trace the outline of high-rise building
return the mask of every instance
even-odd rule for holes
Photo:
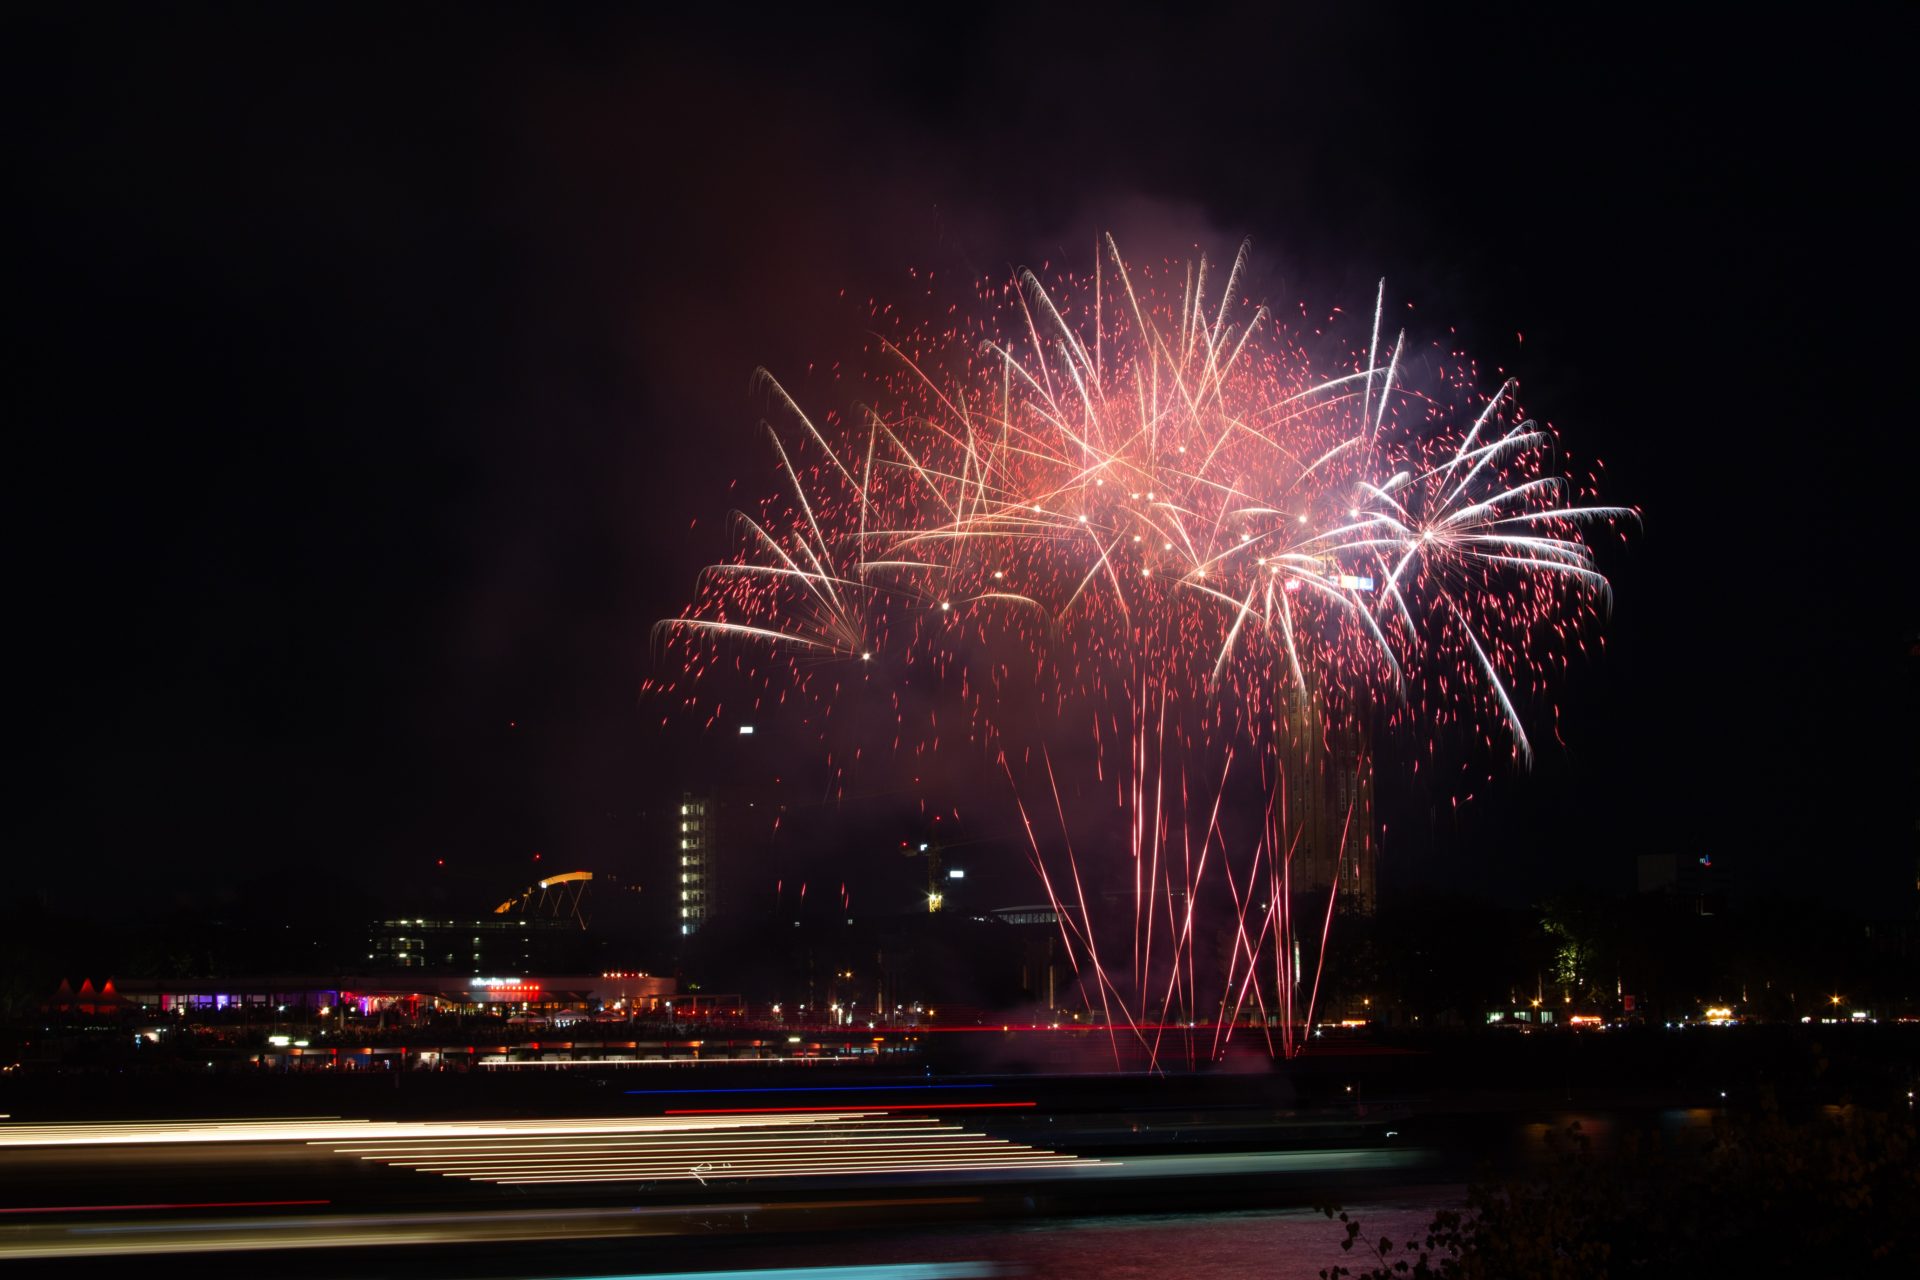
[[[1914,910],[1916,918],[1920,918],[1920,735],[1906,734],[1909,773],[1908,810],[1912,823],[1909,833],[1914,875]],[[1910,644],[1907,675],[1905,724],[1920,722],[1920,635],[1915,635]]]
[[[1637,888],[1640,893],[1661,895],[1685,906],[1690,913],[1704,916],[1723,913],[1736,889],[1732,870],[1709,855],[1643,854],[1636,855]]]
[[[778,788],[730,785],[682,792],[677,819],[679,932],[683,937],[695,934],[721,912],[740,909],[737,897],[745,888],[742,880],[759,872],[772,873],[772,846],[787,806]]]
[[[717,906],[717,852],[714,839],[718,822],[718,799],[683,791],[679,812],[679,904],[680,934],[695,934],[710,918]]]
[[[1344,908],[1370,914],[1376,905],[1378,841],[1375,826],[1372,761],[1365,729],[1346,720],[1329,721],[1320,709],[1297,699],[1295,727],[1284,750],[1287,841],[1292,845],[1291,880],[1295,893],[1322,893],[1336,886]]]

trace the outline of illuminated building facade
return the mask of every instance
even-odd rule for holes
[[[415,918],[390,919],[377,922],[370,931],[367,962],[374,971],[417,969],[471,974],[536,971],[576,971],[592,960],[591,939],[573,919],[497,917],[476,920]]]
[[[466,975],[506,972],[581,972],[616,964],[645,963],[628,954],[643,942],[649,925],[640,917],[641,885],[621,874],[574,870],[548,876],[511,895],[481,918],[404,917],[379,920],[370,927],[364,963],[371,971],[417,970]],[[363,960],[346,956],[342,962],[358,968]]]
[[[679,914],[680,934],[693,935],[710,919],[717,904],[715,837],[718,817],[717,799],[685,791],[679,811]]]
[[[778,788],[733,786],[683,791],[675,821],[679,933],[683,938],[695,935],[719,914],[738,905],[732,899],[741,879],[756,868],[770,872],[773,865],[772,845],[788,806]]]
[[[128,979],[119,997],[130,1011],[181,1016],[252,1013],[266,1020],[280,1014],[304,1017],[352,1015],[371,1016],[381,1012],[507,1015],[519,1011],[571,1010],[588,1013],[653,1014],[670,1005],[676,992],[675,979],[633,971],[609,971],[597,973],[408,976],[368,974],[322,978],[312,976],[209,979]]]

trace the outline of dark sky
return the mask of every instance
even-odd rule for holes
[[[1609,496],[1646,509],[1645,533],[1604,556],[1619,592],[1605,660],[1575,671],[1563,747],[1478,795],[1468,817],[1386,845],[1392,875],[1525,897],[1574,882],[1624,888],[1634,852],[1709,852],[1753,884],[1912,913],[1915,431],[1909,383],[1911,5],[1853,6],[1776,22],[1749,11],[1629,19],[1619,10],[1326,7],[1316,15],[1179,6],[1171,19],[986,4],[819,20],[670,21],[591,7],[48,6],[5,19],[11,243],[6,550],[13,688],[4,847],[28,884],[101,909],[203,894],[271,872],[414,892],[446,857],[486,894],[532,865],[629,866],[672,757],[635,690],[651,668],[647,634],[724,545],[718,515],[766,474],[747,377],[847,355],[860,318],[841,298],[903,290],[911,266],[996,273],[1048,259],[1085,264],[1095,231],[1226,256],[1249,235],[1274,298],[1364,308],[1377,277],[1484,358],[1522,374],[1527,407],[1609,466]]]

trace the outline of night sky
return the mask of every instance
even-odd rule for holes
[[[638,687],[653,668],[647,633],[726,547],[720,515],[772,483],[748,376],[761,363],[784,376],[855,353],[867,298],[905,292],[910,268],[1003,276],[1017,265],[1088,265],[1099,230],[1148,251],[1228,257],[1250,235],[1264,298],[1362,310],[1383,274],[1420,337],[1453,325],[1485,365],[1519,373],[1526,407],[1607,468],[1606,496],[1644,508],[1645,532],[1601,552],[1618,591],[1605,654],[1568,680],[1563,747],[1544,742],[1537,769],[1481,787],[1463,815],[1388,838],[1383,880],[1530,898],[1569,885],[1630,888],[1635,852],[1709,853],[1750,888],[1911,915],[1914,844],[1915,430],[1910,385],[1912,5],[1626,20],[1618,9],[1226,11],[1161,20],[977,5],[702,26],[589,7],[53,7],[5,19],[10,239],[5,559],[13,688],[5,833],[11,875],[76,911],[191,902],[272,873],[402,897],[431,890],[444,857],[490,903],[539,865],[647,869],[642,813],[667,793],[675,759]]]

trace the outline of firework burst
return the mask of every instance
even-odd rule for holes
[[[1386,332],[1383,282],[1365,341],[1334,371],[1317,373],[1300,336],[1241,295],[1245,246],[1215,289],[1207,264],[1131,269],[1108,238],[1090,273],[983,286],[961,320],[880,335],[858,400],[816,422],[770,374],[759,375],[782,492],[756,515],[738,514],[739,554],[703,574],[695,603],[658,634],[681,661],[670,684],[697,705],[704,676],[727,657],[768,692],[828,703],[867,695],[892,706],[895,732],[877,750],[933,752],[945,727],[1003,772],[1085,1002],[1114,1037],[1158,1062],[1169,1025],[1190,1054],[1221,1053],[1238,1028],[1256,1025],[1274,1053],[1293,1053],[1312,1024],[1332,907],[1371,842],[1375,741],[1410,736],[1415,756],[1438,750],[1443,730],[1464,727],[1525,765],[1534,751],[1521,709],[1540,697],[1610,593],[1591,551],[1591,534],[1633,518],[1560,473],[1556,436],[1520,413],[1511,380],[1486,395],[1469,360]],[[934,712],[908,712],[897,690],[908,679],[935,690]],[[1095,796],[1106,819],[1070,821]]]

